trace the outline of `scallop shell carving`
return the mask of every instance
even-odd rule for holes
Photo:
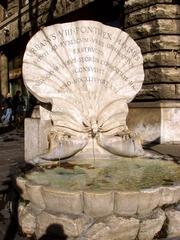
[[[103,138],[97,133],[112,135],[127,128],[126,123],[126,119],[128,111],[127,103],[131,101],[141,88],[144,79],[143,60],[140,49],[132,38],[128,34],[117,28],[111,27],[95,21],[78,21],[62,24],[57,24],[43,28],[33,36],[27,45],[23,61],[23,77],[26,86],[33,95],[42,102],[52,102],[52,118],[54,125],[59,127],[64,133],[64,128],[68,133],[70,130],[70,136],[81,134],[84,138],[88,138],[91,131],[91,137]],[[87,144],[82,144],[82,147]]]

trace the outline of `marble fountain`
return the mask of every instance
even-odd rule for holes
[[[42,102],[51,104],[50,108],[40,107],[39,112],[33,114],[31,119],[26,120],[25,133],[27,137],[26,151],[30,153],[26,161],[35,166],[32,170],[22,174],[16,178],[16,183],[21,195],[18,212],[19,216],[19,222],[23,232],[30,237],[35,235],[38,240],[46,233],[50,226],[60,226],[62,231],[56,231],[56,235],[71,240],[127,240],[149,240],[166,236],[179,236],[180,215],[178,202],[180,201],[180,171],[179,166],[167,157],[143,150],[140,136],[128,129],[126,122],[128,111],[128,103],[131,102],[142,86],[144,78],[143,59],[140,49],[131,37],[120,29],[114,28],[95,21],[78,21],[64,24],[57,24],[43,28],[32,37],[27,45],[23,61],[23,76],[25,85],[34,96]],[[47,234],[54,234],[53,230]]]

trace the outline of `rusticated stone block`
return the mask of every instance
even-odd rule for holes
[[[106,225],[107,223],[111,230],[111,238],[109,239],[116,240],[116,239],[123,240],[134,240],[137,235],[139,228],[139,220],[134,218],[125,219],[125,218],[113,216],[109,216],[111,217],[107,217],[107,219],[105,219]]]
[[[92,219],[91,218],[84,215],[79,216],[67,215],[53,215],[46,212],[43,212],[37,216],[37,221],[36,236],[38,239],[45,234],[46,234],[46,231],[48,231],[48,227],[53,226],[51,225],[56,224],[57,228],[59,225],[59,232],[64,232],[64,235],[66,235],[69,237],[77,237],[87,228],[90,223],[92,223]]]
[[[129,33],[132,38],[136,40],[139,39],[146,37],[148,37],[160,34],[179,34],[179,31],[180,19],[165,19],[167,20],[162,19],[158,19],[146,23],[140,24],[136,26],[130,27],[125,29],[126,32]]]
[[[147,96],[151,94],[151,98],[156,99],[175,99],[180,99],[180,96],[178,92],[179,86],[179,84],[158,84],[154,85],[148,84],[150,85],[145,85],[143,86],[143,90],[138,94],[142,94],[140,95],[144,96],[148,95]]]
[[[166,4],[174,3],[172,4],[177,3],[178,5],[178,0],[150,0],[152,1],[146,0],[127,0],[129,1],[125,1],[125,11],[126,13],[138,10],[139,9],[147,7],[152,5],[159,4],[165,4],[168,3]]]
[[[173,187],[161,187],[160,190],[161,195],[159,203],[159,206],[162,206],[166,204],[171,204],[175,203],[175,197],[174,197],[176,189]]]
[[[80,192],[67,192],[59,190],[53,189],[46,187],[44,187],[43,190],[43,196],[46,207],[46,209],[50,212],[54,213],[55,212],[59,213],[72,214],[81,214],[83,210],[83,204],[82,193]]]
[[[47,16],[49,16],[49,12],[52,5],[51,6],[51,1],[45,0],[44,1],[40,1],[38,4],[34,2],[33,1],[31,5],[27,4],[24,8],[22,8],[20,12],[16,11],[15,12],[15,8],[9,11],[13,13],[11,17],[11,21],[7,20],[3,21],[3,25],[4,27],[8,25],[9,31],[8,39],[5,35],[3,27],[1,27],[0,32],[1,37],[0,40],[0,45],[7,43],[19,37],[19,33],[21,30],[21,34],[23,34],[32,29],[32,16],[33,16],[37,15],[38,21],[36,18],[36,22],[38,27],[44,25],[47,21]],[[76,10],[88,4],[89,3],[95,1],[93,0],[87,0],[81,1],[77,0],[73,1],[66,1],[62,2],[61,0],[57,0],[56,7],[57,8],[53,9],[54,12],[52,17],[57,18]],[[19,18],[21,19],[20,24],[21,22],[21,26],[19,26]],[[31,14],[28,13],[31,12]]]
[[[42,195],[42,185],[36,185],[31,182],[28,182],[27,180],[26,185],[26,190],[28,199],[36,206],[40,208],[40,209],[44,209],[45,207],[44,201]]]
[[[111,232],[110,227],[105,224],[105,223],[100,222],[96,224],[95,224],[89,229],[85,235],[84,240],[93,240],[91,239],[96,240],[109,240],[111,237]]]
[[[175,186],[177,187],[173,187],[175,188],[174,197],[174,201],[175,203],[179,201],[180,201],[180,186]]]
[[[179,18],[180,14],[180,7],[179,5],[171,4],[173,5],[161,4],[156,4],[145,8],[140,9],[136,11],[126,15],[125,20],[125,27],[128,27],[142,23],[152,20],[161,18],[162,19],[175,18]]]
[[[85,214],[89,215],[93,217],[101,217],[106,216],[113,213],[114,203],[114,194],[113,192],[101,193],[88,192],[84,192],[84,210]]]
[[[166,83],[180,82],[180,68],[170,67],[169,68],[163,67],[157,67],[159,68],[145,69],[145,83],[155,83],[168,82]]]
[[[175,90],[177,95],[180,95],[180,84],[176,84],[175,86]]]
[[[162,227],[166,217],[164,211],[160,209],[155,209],[152,214],[150,214],[148,218],[145,219],[140,222],[140,228],[139,232],[138,237],[139,240],[152,240],[156,234],[160,231]]]
[[[177,143],[175,144],[180,143],[180,137],[179,133],[180,123],[179,118],[180,120],[180,107],[178,103],[174,104],[170,103],[169,106],[161,108],[162,117],[161,136],[161,143],[168,143],[170,144]],[[174,188],[176,189],[174,194],[176,194],[176,190],[178,193],[178,187]],[[173,202],[178,202],[174,200],[173,200]],[[174,198],[175,199],[176,199],[175,195]],[[177,195],[176,195],[177,197],[179,196]]]
[[[179,54],[175,51],[176,52],[170,51],[156,51],[158,52],[147,53],[143,55],[144,59],[144,66],[145,68],[161,66],[172,66],[176,67],[180,66],[180,54]]]
[[[58,0],[56,4],[56,8],[54,14],[52,15],[56,18],[58,17],[66,14],[80,8],[89,3],[95,1],[93,0],[89,0],[77,1],[79,0],[71,1],[64,1]]]
[[[84,240],[117,240],[115,239],[122,240],[133,240],[136,238],[139,228],[139,220],[134,218],[126,219],[121,217],[117,217],[113,215],[112,215],[103,220],[103,222],[96,223],[89,229],[85,235]]]
[[[145,215],[151,213],[152,210],[156,208],[159,204],[161,193],[159,188],[155,188],[157,189],[149,189],[140,191],[139,197],[138,208],[137,213],[140,215]]]
[[[27,162],[31,160],[35,157],[41,154],[46,152],[48,148],[47,131],[51,126],[52,125],[50,120],[43,120],[26,118],[25,121],[25,159]]]
[[[26,187],[26,179],[21,177],[17,177],[16,180],[16,186],[18,191],[23,199],[28,200],[27,192]]]
[[[115,197],[114,204],[114,212],[122,216],[131,216],[136,214],[137,213],[139,197],[140,192],[115,192],[115,194],[114,199]]]
[[[177,94],[176,89],[177,84],[168,84],[160,85],[160,84],[156,86],[159,88],[160,98],[163,99],[175,99],[180,98],[180,95]]]
[[[166,211],[166,215],[168,219],[168,228],[167,233],[168,231],[168,237],[179,237],[180,235],[180,212],[179,210],[171,209]]]
[[[18,207],[18,217],[19,225],[21,226],[22,232],[26,234],[26,236],[27,236],[31,237],[34,233],[36,229],[36,216],[33,212],[30,206],[30,204],[28,205],[23,205],[21,202]]]
[[[136,41],[137,43],[140,47],[142,52],[144,53],[153,51],[166,50],[174,51],[175,54],[179,49],[180,36],[178,35],[160,35],[158,36],[154,36],[141,39],[140,39]]]

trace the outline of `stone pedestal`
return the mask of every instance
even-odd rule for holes
[[[159,143],[165,143],[176,144],[180,143],[180,138],[179,134],[180,124],[179,120],[180,118],[180,102],[174,101],[159,101],[155,102],[145,102],[131,103],[130,106],[129,113],[127,121],[128,127],[137,133],[139,133],[142,138],[142,142],[146,143],[155,141]]]
[[[1,94],[5,97],[7,96],[8,92],[8,60],[7,56],[3,53],[1,53],[0,58],[0,63],[1,69],[0,73],[1,85]]]
[[[165,222],[166,218],[165,212],[160,207],[175,204],[180,200],[180,186],[168,187],[161,187],[137,191],[100,190],[64,190],[64,186],[54,187],[49,187],[30,182],[29,180],[17,177],[17,185],[21,190],[21,195],[25,201],[19,203],[19,222],[23,232],[29,237],[35,234],[38,239],[43,236],[46,236],[47,232],[51,229],[68,237],[67,239],[76,240],[84,239],[85,240],[117,240],[133,240],[137,239],[146,240],[152,240],[157,233],[161,231],[162,227]],[[172,217],[168,230],[172,232]],[[168,219],[171,217],[169,212],[167,212]]]
[[[32,118],[26,118],[25,121],[25,161],[31,160],[37,156],[42,154],[48,150],[48,141],[47,136],[49,128],[52,126],[51,121],[49,117],[49,112],[45,109],[40,106],[36,106],[34,110],[32,116]]]

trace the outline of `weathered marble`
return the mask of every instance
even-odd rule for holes
[[[92,223],[92,219],[89,217],[85,215],[75,216],[77,215],[53,215],[49,213],[45,212],[43,212],[37,216],[37,223],[36,234],[37,238],[39,238],[43,236],[50,225],[51,226],[52,224],[56,224],[60,227],[61,227],[64,232],[65,235],[69,237],[78,237],[82,232],[84,230]],[[60,234],[60,229],[59,232]]]
[[[31,205],[26,205],[21,203],[18,207],[18,220],[21,227],[23,231],[27,236],[31,237],[34,233],[36,229],[36,216],[32,210]]]
[[[125,191],[127,192],[115,192],[115,200],[114,204],[115,204],[114,208],[114,212],[122,216],[132,216],[136,214],[137,213],[138,205],[139,196],[139,192],[131,192]]]
[[[180,201],[180,186],[176,186],[176,190],[174,194],[174,198],[173,201],[176,202]]]
[[[48,150],[48,145],[47,134],[48,130],[52,125],[50,120],[46,120],[33,118],[26,118],[25,121],[25,159],[26,161],[30,160],[39,155],[43,153]]]
[[[43,190],[43,196],[47,211],[51,213],[54,213],[56,210],[56,213],[75,214],[81,214],[83,211],[83,196],[82,192],[76,192],[62,191],[57,189],[53,189],[49,187],[44,187]]]
[[[175,203],[176,203],[174,196],[176,191],[177,191],[177,189],[173,187],[161,187],[160,190],[160,195],[161,193],[159,204],[159,206],[162,206],[166,204],[168,205],[169,203],[169,205]]]
[[[112,192],[99,193],[91,192],[85,192],[84,195],[84,210],[85,214],[89,215],[93,217],[100,217],[109,215],[113,213],[114,205],[114,193]],[[102,207],[103,205],[103,209]]]
[[[137,10],[126,15],[125,24],[125,28],[129,26],[137,25],[140,23],[142,23],[156,19],[174,19],[179,18],[180,14],[180,6],[177,4],[170,4],[172,5],[166,4],[155,4],[149,3],[153,5],[151,5],[148,7]]]
[[[180,104],[175,101],[156,101],[158,102],[135,103],[130,103],[130,109],[127,121],[128,127],[142,136],[142,142],[152,142],[154,141],[164,143],[174,143],[176,144],[180,142],[179,129],[180,128],[179,124]],[[178,95],[173,95],[174,92],[169,96],[174,97]]]
[[[160,189],[158,188],[154,188],[156,189],[148,189],[140,191],[138,202],[137,214],[140,216],[146,215],[151,213],[159,204],[160,199],[161,195]]]
[[[32,163],[36,163],[43,162],[55,159],[63,159],[68,158],[82,151],[93,138],[98,145],[112,154],[126,156],[138,156],[143,154],[139,136],[129,131],[126,124],[126,119],[128,111],[127,103],[131,101],[140,89],[144,78],[142,55],[140,50],[136,43],[130,38],[128,34],[119,29],[104,25],[94,21],[78,21],[73,23],[58,24],[43,28],[31,38],[27,46],[23,60],[23,77],[26,86],[36,98],[43,102],[52,104],[52,108],[48,116],[52,123],[52,128],[49,128],[47,135],[49,146],[49,151],[44,151],[44,154],[39,156],[38,148],[34,153],[37,157],[31,156]],[[35,121],[38,128],[40,128],[44,121]],[[35,139],[38,143],[42,137],[45,138],[45,135]],[[30,156],[25,159],[29,160]]]
[[[177,107],[176,106],[174,107],[170,104],[165,108],[163,108],[162,113],[163,118],[163,122],[161,130],[162,134],[161,139],[161,143],[178,143],[180,142],[180,138],[179,134],[180,124],[179,120],[180,116],[180,108],[178,102],[177,105],[176,103]]]
[[[103,222],[95,223],[87,232],[84,237],[85,240],[110,240],[108,239],[117,240],[115,239],[122,240],[134,240],[138,232],[139,226],[139,220],[134,218],[130,218],[128,219],[111,215],[103,220]]]
[[[53,180],[53,187],[50,183],[50,176],[44,180],[44,186],[40,188],[37,183],[37,188],[28,184],[29,178],[26,184],[20,181],[19,185],[31,201],[30,205],[34,208],[41,208],[41,212],[32,216],[26,214],[22,215],[21,225],[23,226],[23,217],[25,232],[35,233],[36,237],[41,237],[52,224],[57,224],[63,227],[64,232],[70,239],[99,240],[119,239],[126,240],[152,240],[157,233],[161,230],[165,220],[164,210],[157,208],[179,202],[179,186],[165,187],[159,187],[160,184],[158,180],[156,189],[136,190],[121,191],[121,182],[110,173],[112,169],[119,174],[117,164],[111,168],[109,161],[99,162],[106,150],[115,155],[135,156],[142,153],[140,139],[128,129],[126,122],[128,111],[127,103],[129,103],[141,88],[143,79],[142,57],[139,49],[129,36],[120,30],[105,26],[99,23],[80,21],[75,23],[71,23],[43,28],[31,39],[27,46],[23,66],[23,76],[27,87],[41,101],[51,103],[52,107],[51,111],[43,111],[39,114],[34,114],[34,118],[43,115],[42,120],[51,121],[53,126],[49,127],[47,136],[50,152],[37,156],[36,160],[58,160],[63,169],[61,159],[69,157],[73,160],[73,155],[80,156],[87,147],[87,151],[91,150],[90,165],[86,156],[82,165],[76,161],[76,167],[73,161],[69,161],[68,165],[64,165],[64,170],[57,173],[60,178]],[[179,20],[169,19],[165,23],[160,20],[154,20],[150,22],[138,25],[135,30],[134,26],[127,29],[137,38],[146,37],[161,33],[177,33],[178,29],[177,24]],[[149,68],[163,66],[177,65],[180,58],[173,53],[175,52],[160,51],[144,54],[145,66]],[[152,122],[148,119],[151,113],[141,119],[141,115],[136,115],[136,121],[139,116],[140,128],[144,133],[148,129],[147,124],[151,125],[148,134],[154,141],[160,137],[161,131],[160,123],[164,112],[155,107],[156,114]],[[174,16],[176,10],[164,8],[156,6],[159,16]],[[161,47],[167,50],[155,37],[148,46],[150,50]],[[169,91],[176,95],[180,93],[178,84],[172,84]],[[137,22],[155,19],[153,13],[148,16],[137,17]],[[162,97],[164,87],[162,83],[154,89],[158,95]],[[147,168],[139,175],[145,182],[145,176],[150,173]],[[78,175],[79,181],[72,177],[74,171]],[[166,27],[170,22],[174,24],[171,30]],[[38,191],[38,198],[34,199],[29,193],[36,195]],[[66,171],[65,182],[61,181]],[[140,166],[137,162],[136,167],[137,173]],[[27,219],[30,219],[30,228],[27,223]],[[42,186],[43,179],[39,178]],[[134,4],[132,0],[129,4]],[[133,18],[133,13],[129,25]]]
[[[169,224],[168,225],[168,237],[179,237],[180,235],[180,211],[176,209],[167,209],[166,213],[165,211]]]
[[[45,207],[44,199],[43,198],[42,194],[43,188],[42,190],[42,185],[33,184],[32,182],[28,182],[27,181],[26,186],[27,197],[30,202],[35,205],[40,209],[44,209]]]
[[[25,183],[26,185],[26,181],[23,177],[19,177],[17,178],[16,179],[16,187],[18,191],[19,192],[21,197],[25,200],[29,200],[28,197],[26,187]]]
[[[175,52],[178,51],[179,47],[180,36],[178,35],[158,35],[156,36],[152,36],[144,38],[137,40],[137,43],[140,47],[142,51],[142,53],[151,52],[157,51],[164,50],[174,51],[174,53],[179,54]]]
[[[180,20],[178,19],[165,19],[167,20],[162,19],[158,19],[156,20],[152,20],[152,21],[140,24],[137,26],[133,26],[126,29],[127,33],[129,33],[131,37],[138,40],[139,39],[146,37],[163,34],[174,34],[178,35],[179,33],[179,28]],[[170,26],[172,27],[169,27]]]
[[[140,225],[140,229],[138,235],[138,239],[141,240],[152,240],[156,234],[160,231],[163,225],[166,218],[165,215],[164,211],[161,209],[156,209],[151,213],[147,219],[141,220]]]
[[[29,236],[35,234],[38,239],[43,235],[44,235],[51,225],[56,224],[59,228],[60,226],[66,236],[73,239],[96,240],[112,239],[133,240],[137,238],[143,240],[152,240],[157,233],[161,230],[166,218],[163,210],[158,207],[162,206],[167,209],[165,211],[169,222],[168,223],[167,228],[169,236],[177,236],[179,226],[178,217],[179,212],[178,208],[173,210],[168,206],[172,206],[172,203],[177,203],[180,199],[180,186],[174,186],[170,187],[160,187],[132,192],[128,191],[124,192],[108,190],[104,191],[104,193],[96,191],[83,191],[81,199],[79,199],[79,191],[71,191],[65,192],[59,189],[42,187],[42,194],[46,206],[45,209],[40,208],[38,200],[33,202],[33,200],[26,205],[20,202],[19,209],[19,222],[23,232]],[[84,206],[84,209],[79,211],[79,206]],[[34,190],[34,197],[38,195]],[[80,201],[80,205],[76,204]],[[47,205],[47,198],[49,202]],[[114,200],[112,198],[114,194]]]
[[[145,69],[145,83],[164,83],[169,83],[180,82],[180,77],[179,79],[180,73],[180,68],[170,67],[160,67],[156,68],[151,68]]]

